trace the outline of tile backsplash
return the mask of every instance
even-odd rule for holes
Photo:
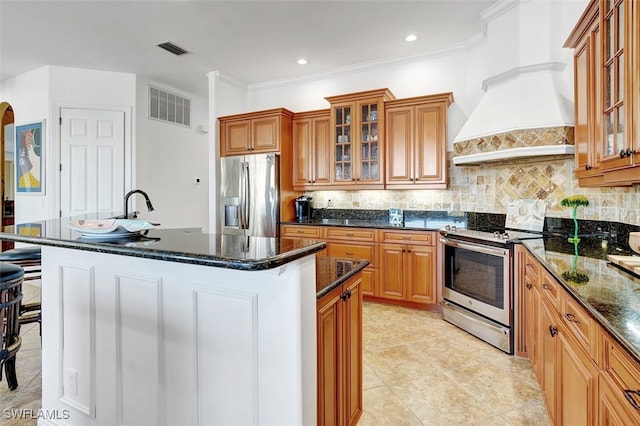
[[[332,201],[333,208],[348,209],[386,210],[390,208],[396,208],[408,210],[463,211],[505,214],[509,200],[521,198],[540,199],[546,202],[546,217],[571,218],[571,209],[560,205],[561,200],[570,195],[584,194],[589,200],[589,206],[578,208],[578,218],[582,219],[618,222],[635,225],[640,225],[640,186],[613,188],[580,188],[573,172],[574,162],[573,157],[537,158],[465,167],[452,165],[453,153],[449,153],[449,190],[373,190],[351,191],[317,191],[312,193],[314,209],[327,207],[328,200]]]

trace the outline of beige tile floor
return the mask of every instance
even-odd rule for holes
[[[540,390],[528,360],[507,355],[441,319],[441,314],[386,305],[365,302],[363,310],[363,400],[363,414],[358,425],[550,425]]]
[[[364,409],[359,425],[506,425],[550,425],[540,391],[528,361],[507,355],[441,319],[440,314],[386,305],[365,302],[363,311]],[[9,391],[4,380],[0,383],[0,425],[15,426],[36,425],[36,420],[28,418],[28,414],[20,418],[8,418],[6,409],[32,410],[36,416],[41,403],[41,350],[37,325],[31,324],[22,328],[23,345],[18,355],[17,364],[19,387],[16,391]],[[39,287],[25,282],[23,289],[27,302],[39,297]]]

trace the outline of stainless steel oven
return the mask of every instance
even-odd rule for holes
[[[439,240],[443,245],[443,285],[442,294],[444,301],[442,308],[443,319],[456,325],[507,353],[513,353],[513,309],[512,256],[510,247],[499,247],[488,244],[461,240],[445,236]]]

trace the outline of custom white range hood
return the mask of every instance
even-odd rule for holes
[[[586,2],[557,2],[521,0],[517,1],[502,1],[484,12],[483,17],[487,23],[487,68],[489,77],[482,83],[485,93],[455,138],[453,163],[457,165],[471,165],[489,162],[541,156],[573,154],[573,129],[572,51],[562,48],[564,40],[584,8]],[[554,129],[552,136],[545,129]]]

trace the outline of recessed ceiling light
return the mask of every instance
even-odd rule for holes
[[[413,34],[409,34],[411,35],[407,35],[404,39],[405,41],[410,42],[417,40],[417,35]]]
[[[308,60],[304,58],[299,58],[297,61],[298,64],[300,65],[304,65],[308,63]]]

